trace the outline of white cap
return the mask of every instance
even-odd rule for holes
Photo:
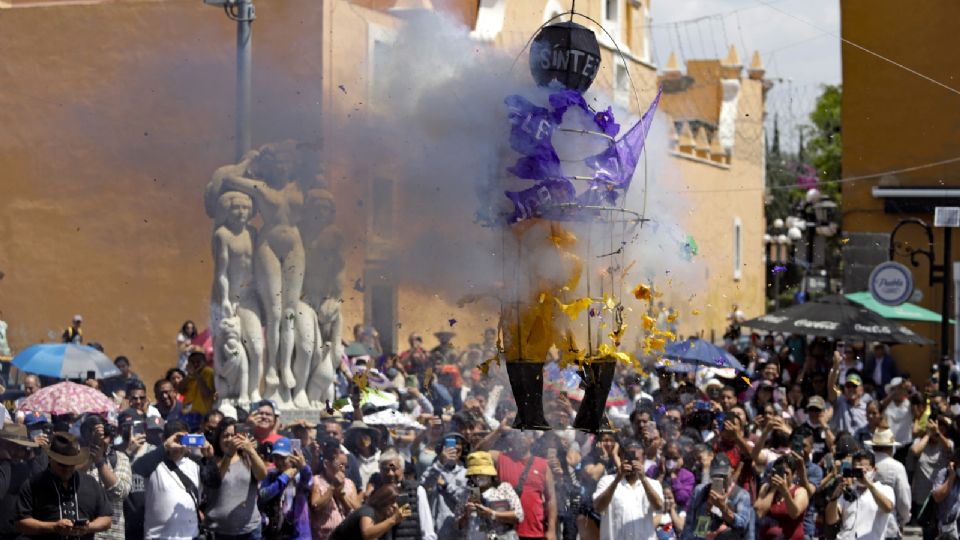
[[[236,408],[232,405],[228,403],[221,403],[217,409],[223,414],[224,418],[230,418],[234,420],[238,420],[237,416],[237,412]]]
[[[82,322],[82,317],[80,314],[76,314],[75,316],[74,314],[73,321],[76,322]]]

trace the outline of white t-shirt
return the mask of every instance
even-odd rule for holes
[[[621,480],[615,491],[610,503],[606,510],[601,514],[600,531],[600,540],[623,540],[628,538],[632,540],[656,540],[656,530],[653,521],[653,509],[644,489],[642,482],[639,478],[632,486],[625,480]],[[593,496],[594,500],[608,488],[615,479],[615,475],[605,475],[600,480]],[[662,487],[658,481],[650,479],[653,488],[662,502],[663,496]]]
[[[199,534],[196,508],[190,495],[176,474],[161,462],[146,483],[146,503],[144,520],[145,538],[152,538],[172,540],[191,540]],[[176,463],[180,470],[192,481],[197,488],[201,489],[198,464],[185,456]]]
[[[850,502],[842,497],[838,501],[841,512],[841,529],[837,536],[837,540],[884,540],[886,528],[890,514],[880,510],[870,490],[864,489],[854,501]],[[874,484],[880,493],[891,502],[895,501],[894,490],[890,487],[878,482]]]
[[[902,445],[912,444],[912,430],[913,418],[909,399],[904,399],[900,405],[897,405],[895,401],[891,400],[884,411],[888,424],[894,435],[895,440]]]

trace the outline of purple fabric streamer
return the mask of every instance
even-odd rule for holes
[[[594,181],[609,183],[619,189],[627,190],[645,144],[645,139],[650,129],[662,92],[662,86],[657,95],[639,121],[619,140],[611,147],[601,153],[586,159],[586,164],[595,169]]]
[[[573,202],[591,206],[613,206],[628,188],[639,160],[662,93],[662,87],[640,120],[621,138],[604,151],[586,159],[585,163],[595,171],[587,189],[579,197],[570,178],[564,175],[558,155],[552,144],[552,136],[570,107],[579,108],[591,117],[598,130],[612,138],[616,137],[621,127],[615,120],[611,106],[600,112],[592,111],[582,95],[574,90],[563,90],[549,96],[550,108],[541,107],[518,95],[511,95],[505,99],[511,124],[510,147],[522,155],[507,171],[519,178],[539,181],[533,187],[517,192],[504,192],[514,204],[514,213],[509,219],[510,223],[542,215],[543,208]]]
[[[572,202],[575,197],[575,190],[573,184],[568,180],[563,180],[542,182],[523,191],[515,192],[506,191],[505,195],[514,203],[514,213],[509,220],[510,224],[526,219],[542,215],[541,207],[550,206]]]
[[[510,145],[512,149],[524,155],[509,171],[518,177],[539,180],[561,177],[560,161],[552,145],[551,138],[558,124],[554,119],[550,110],[536,105],[519,95],[511,95],[504,100],[509,109],[509,119],[511,123]]]

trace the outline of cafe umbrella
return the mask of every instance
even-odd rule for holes
[[[851,302],[839,295],[831,295],[812,302],[796,305],[743,322],[742,326],[771,332],[817,336],[854,341],[879,342],[894,344],[932,344],[933,341],[918,335],[908,328],[898,323],[885,318],[862,306]]]

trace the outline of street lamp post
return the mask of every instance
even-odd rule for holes
[[[805,201],[798,209],[803,217],[795,221],[797,226],[805,234],[806,248],[806,266],[803,280],[807,281],[815,266],[815,246],[817,237],[829,238],[835,236],[838,231],[838,225],[836,221],[838,206],[835,202],[824,198],[819,190],[812,188],[806,194]],[[826,290],[830,291],[830,272],[824,267],[825,285]],[[824,250],[823,261],[823,266],[826,267],[826,250]]]
[[[929,263],[929,283],[931,287],[937,284],[943,284],[941,311],[940,346],[940,368],[939,383],[941,392],[947,393],[949,377],[945,360],[949,355],[949,318],[951,277],[952,241],[951,228],[944,227],[944,258],[942,263],[937,263],[935,251],[934,233],[930,225],[920,218],[906,218],[900,220],[891,233],[888,248],[888,259],[894,260],[897,245],[895,241],[897,232],[903,227],[909,225],[915,225],[920,227],[924,230],[927,240],[927,245],[926,249],[912,247],[907,243],[903,244],[905,255],[909,256],[912,267],[918,267],[920,263],[918,257],[922,256],[927,258]]]
[[[252,24],[256,17],[253,0],[203,0],[205,4],[222,7],[229,18],[237,23],[237,53],[235,108],[235,154],[238,163],[251,146],[251,123],[250,119],[251,101]]]
[[[767,256],[767,261],[775,266],[786,265],[790,262],[790,246],[792,241],[798,239],[798,233],[791,226],[785,235],[782,231],[787,227],[783,220],[779,218],[773,221],[772,228],[773,234],[765,234],[763,240],[766,246]],[[781,273],[783,272],[773,268],[774,288],[774,309],[779,311],[780,305]]]

